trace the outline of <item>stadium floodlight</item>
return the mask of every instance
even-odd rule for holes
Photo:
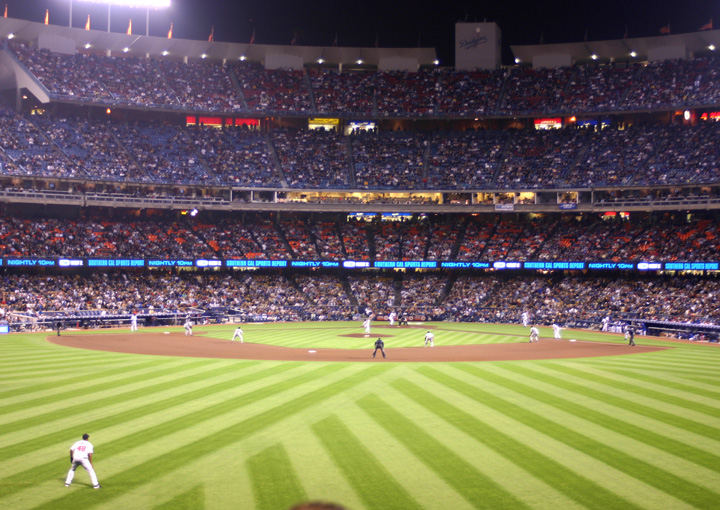
[[[162,56],[166,56],[169,55],[169,51],[168,50],[164,50],[161,52]]]
[[[89,42],[84,45],[85,50],[86,49],[90,49],[92,46],[90,42],[89,44]]]
[[[519,64],[521,63],[521,59],[518,57],[517,56],[514,60],[515,64]]]
[[[9,33],[7,36],[7,38],[11,40],[14,39],[15,35],[14,33]]]
[[[438,66],[440,63],[441,62],[437,59],[436,59],[434,60],[433,61],[433,65]]]
[[[121,7],[140,8],[146,10],[146,36],[149,36],[149,18],[151,9],[163,9],[171,7],[171,0],[75,0],[88,3],[107,5],[108,17],[107,31],[110,32],[111,22],[111,6]],[[72,10],[73,0],[69,0],[69,26],[72,27]]]
[[[92,3],[113,6],[129,7],[151,9],[156,9],[169,8],[171,5],[171,0],[75,0],[87,3]]]
[[[318,58],[316,62],[319,64],[322,64],[326,61],[321,57],[319,58]]]
[[[598,55],[593,53],[590,57],[592,60],[597,60],[599,58]]]
[[[205,59],[209,56],[205,53],[204,53],[200,55],[201,59]]]
[[[630,57],[635,58],[637,55],[638,54],[634,51],[632,51],[629,53]]]
[[[129,47],[125,47],[121,50],[125,53],[127,53],[131,50],[130,49]]]
[[[244,55],[241,55],[239,58],[240,61],[246,61],[247,59],[248,58]]]
[[[356,62],[357,65],[361,65],[363,64],[363,60],[362,59],[358,59]]]
[[[708,47],[709,50],[711,51],[715,51],[716,48],[714,44],[710,44]]]

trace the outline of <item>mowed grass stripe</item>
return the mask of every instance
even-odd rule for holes
[[[649,429],[592,408],[590,402],[598,400],[607,403],[601,398],[597,398],[593,392],[585,389],[580,385],[574,390],[568,390],[577,395],[590,399],[587,405],[579,403],[581,399],[571,400],[543,390],[529,384],[522,383],[515,379],[484,371],[479,375],[477,370],[470,370],[465,367],[458,368],[476,377],[480,377],[484,380],[508,389],[564,412],[571,414],[596,425],[633,439],[637,441],[720,473],[720,456],[711,453],[666,435],[655,432]],[[559,388],[568,389],[557,382],[562,382],[533,371],[525,367],[509,365],[502,367],[509,372]]]
[[[49,382],[54,379],[59,379],[70,377],[79,373],[88,374],[100,373],[105,370],[109,370],[114,367],[131,366],[135,365],[127,363],[109,363],[99,362],[94,369],[91,367],[81,367],[67,368],[43,367],[41,372],[22,371],[16,374],[6,377],[0,376],[0,381],[7,383],[19,383],[25,386],[30,379],[30,383],[35,383],[39,379],[46,382]],[[2,369],[0,364],[0,371]]]
[[[86,421],[82,424],[88,430],[101,430],[108,427],[115,426],[179,406],[184,406],[203,399],[208,395],[240,387],[244,385],[259,382],[266,378],[286,373],[297,366],[294,365],[278,365],[250,374],[239,374],[233,378],[216,383],[205,385],[201,388],[188,391],[159,400],[156,394],[159,390],[152,391],[148,388],[147,394],[135,407],[128,405],[121,410],[113,414],[104,416],[99,419]],[[51,446],[70,437],[77,435],[77,427],[73,426],[65,429],[55,430],[44,435],[36,436],[29,440],[17,442],[9,446],[0,448],[0,458],[6,459],[21,455],[27,451]],[[169,388],[176,389],[195,383],[204,378],[202,374],[175,379]],[[221,377],[227,373],[238,372],[256,365],[255,362],[237,366],[229,366],[219,372],[216,368],[211,375]]]
[[[563,365],[555,363],[550,363],[542,365],[562,373],[590,381],[601,385],[610,387],[617,391],[618,386],[622,386],[624,392],[631,393],[646,398],[709,416],[715,418],[720,417],[720,409],[696,402],[689,402],[681,398],[669,395],[660,391],[650,389],[638,386],[634,384],[632,379],[624,382],[620,379],[616,379],[595,373],[591,373],[592,368],[588,367],[583,371]]]
[[[274,397],[297,386],[335,372],[342,368],[342,364],[330,364],[255,390],[250,393],[227,399],[220,403],[187,413],[180,417],[161,422],[151,422],[145,430],[133,430],[132,433],[108,442],[103,445],[103,459],[109,459],[115,455],[123,453],[129,446],[139,447],[207,420],[213,420],[229,412],[235,411],[240,407],[247,406],[264,399]],[[11,494],[24,488],[29,478],[51,478],[57,467],[57,458],[55,460],[0,479],[0,493]],[[278,365],[274,367],[281,374],[286,365]],[[126,482],[130,483],[133,478],[132,473],[127,473]],[[287,365],[295,367],[301,364],[293,363]]]
[[[121,363],[116,367],[108,368],[105,370],[92,371],[84,370],[78,376],[78,370],[74,369],[66,372],[70,377],[57,376],[51,369],[44,370],[40,373],[40,377],[36,376],[31,377],[35,380],[39,379],[43,381],[36,384],[20,387],[15,390],[11,390],[0,392],[0,400],[8,398],[32,394],[75,384],[87,382],[89,378],[98,379],[102,379],[119,375],[123,375],[134,371],[138,371],[157,366],[154,362],[132,364],[126,363]],[[29,378],[27,373],[25,378]]]
[[[631,366],[630,369],[634,372],[640,374],[653,374],[662,373],[670,379],[686,384],[692,382],[697,384],[695,387],[701,390],[705,388],[709,389],[717,387],[720,383],[720,379],[716,373],[704,373],[688,370],[689,371],[666,370],[661,368],[644,366]],[[612,371],[616,369],[625,370],[629,370],[625,367],[606,366],[599,364],[594,366],[603,370]],[[707,388],[708,384],[711,388]]]
[[[113,357],[117,360],[130,359],[131,355],[120,353],[113,353],[105,351],[84,349],[68,348],[61,348],[61,350],[53,350],[47,349],[35,351],[31,354],[24,356],[8,356],[4,354],[2,363],[14,368],[32,367],[38,364],[47,363],[61,366],[86,364],[91,367],[94,362],[102,362]]]
[[[705,507],[711,502],[720,500],[720,493],[713,492],[689,481],[676,476],[649,463],[555,422],[527,409],[481,389],[480,385],[473,385],[430,367],[423,367],[417,370],[429,378],[481,403],[515,420],[606,464],[621,472],[626,474],[694,506]],[[474,366],[464,365],[457,368],[484,380],[488,374]]]
[[[67,356],[67,362],[55,361],[51,362],[43,360],[39,360],[33,363],[28,363],[27,366],[6,367],[3,363],[0,363],[0,367],[3,368],[2,374],[5,379],[24,378],[30,373],[37,373],[42,375],[63,372],[70,373],[80,371],[92,370],[95,366],[99,371],[108,366],[114,366],[129,365],[128,361],[119,361],[112,363],[105,364],[105,360],[101,359],[95,359],[91,361],[86,361],[76,362],[71,356]]]
[[[607,358],[592,360],[591,365],[604,366],[627,367],[634,367],[660,370],[670,372],[678,372],[683,373],[694,372],[716,374],[713,369],[718,364],[715,361],[707,363],[697,362],[681,362],[668,356],[661,357],[656,357],[650,358],[646,357],[642,359],[642,365],[639,366],[634,356],[630,359],[623,357],[617,358]]]
[[[205,494],[204,485],[198,484],[188,490],[181,493],[164,503],[153,507],[153,510],[204,510],[205,506]]]
[[[20,410],[29,410],[35,407],[47,405],[49,401],[59,403],[64,400],[87,396],[126,385],[171,375],[196,368],[207,364],[200,360],[194,362],[185,360],[170,366],[159,367],[151,363],[138,369],[130,369],[116,372],[106,377],[98,377],[86,374],[83,380],[79,381],[73,377],[74,382],[58,382],[45,390],[42,396],[34,396],[30,394],[25,394],[23,399],[0,405],[0,415],[8,414]],[[63,386],[74,386],[67,390],[62,392]],[[62,391],[54,394],[49,389],[57,389]],[[125,376],[121,378],[116,378],[119,375]],[[24,395],[15,395],[19,398]],[[10,400],[9,396],[4,400]]]
[[[104,483],[105,488],[118,487],[118,494],[131,487],[150,482],[153,476],[141,481],[137,479],[136,471],[150,474],[157,473],[168,473],[185,465],[197,458],[214,452],[244,439],[288,417],[311,408],[327,399],[338,395],[391,369],[393,365],[387,364],[369,366],[331,384],[309,392],[242,421],[230,424],[224,429],[149,459],[135,466],[110,477]],[[216,407],[233,410],[275,396],[284,391],[295,388],[303,382],[313,381],[353,365],[336,363],[318,368],[296,378],[292,378],[228,401]],[[53,510],[60,506],[69,504],[78,505],[88,505],[98,500],[93,491],[87,491],[83,494],[79,493],[62,497],[38,506],[37,508]],[[161,428],[164,435],[179,431],[198,422],[190,413],[187,417],[154,427],[151,432]],[[113,495],[113,490],[105,490],[100,496],[103,501],[109,501]],[[217,418],[212,409],[203,411],[203,419]],[[134,434],[124,439],[125,445],[139,436]]]
[[[514,495],[500,486],[426,432],[422,428],[386,403],[374,393],[360,399],[356,404],[400,443],[413,453],[416,457],[470,503],[474,508],[527,508],[527,506]]]
[[[85,359],[100,358],[107,353],[103,351],[67,347],[54,344],[45,340],[41,340],[34,346],[29,339],[29,335],[22,338],[18,338],[17,349],[8,349],[8,344],[0,345],[0,351],[6,360],[40,360],[46,357],[50,360],[63,357],[74,353],[79,358]]]
[[[492,427],[475,416],[426,391],[416,384],[406,379],[393,380],[392,386],[403,394],[439,417],[505,458],[509,461],[577,503],[590,509],[605,510],[609,508],[620,508],[629,509],[638,507],[620,496],[530,447],[526,444],[503,432]],[[447,387],[456,390],[451,385]]]
[[[614,384],[612,393],[582,383],[584,379],[580,376],[574,376],[572,380],[551,375],[559,373],[552,367],[545,364],[541,366],[546,370],[542,372],[544,377],[554,385],[570,391],[603,401],[607,404],[616,407],[653,419],[671,426],[686,430],[695,434],[715,440],[718,436],[717,428],[699,422],[671,412],[666,411],[619,396],[618,392],[619,383]],[[529,371],[529,367],[521,367],[517,365],[507,365],[508,369],[522,373],[522,369]]]
[[[290,458],[281,444],[275,444],[248,458],[246,462],[248,471],[250,475],[255,499],[255,506],[257,510],[272,510],[288,508],[297,503],[307,499],[306,494],[291,463]]]
[[[720,406],[720,391],[716,391],[694,387],[683,383],[675,382],[669,385],[667,379],[644,374],[633,370],[618,369],[603,367],[603,370],[624,377],[629,380],[636,381],[641,381],[655,385],[667,387],[668,391],[672,391],[676,397],[683,398],[676,393],[683,392],[694,396],[698,396],[707,399],[714,400],[717,405]]]
[[[126,384],[136,385],[161,377],[177,375],[179,370],[175,367],[148,373],[89,387],[83,391],[71,392],[64,395],[64,399],[71,399],[75,402],[83,400],[79,403],[63,404],[61,399],[55,402],[44,399],[31,400],[24,408],[20,402],[7,407],[14,411],[31,411],[37,407],[50,406],[54,409],[31,416],[27,416],[2,424],[2,428],[5,433],[17,431],[35,425],[49,422],[72,415],[82,415],[91,401],[94,409],[116,404],[121,401],[143,397],[154,388],[172,388],[174,380],[166,381],[150,387],[140,387],[127,391],[99,398],[93,398],[95,394],[108,390],[116,390]],[[206,362],[201,360],[188,365],[187,369],[203,366]],[[5,410],[2,414],[9,414],[10,410]]]
[[[422,508],[385,467],[377,459],[366,446],[336,415],[332,415],[312,425],[312,429],[338,468],[358,496],[368,508],[408,510]]]
[[[720,346],[710,347],[709,345],[699,346],[690,344],[680,345],[674,343],[670,343],[670,346],[677,347],[667,354],[670,355],[678,362],[696,363],[708,365],[711,363],[710,359],[720,359]]]

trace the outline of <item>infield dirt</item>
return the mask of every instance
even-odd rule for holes
[[[242,343],[199,335],[189,336],[179,333],[147,332],[149,333],[48,336],[49,341],[63,346],[104,351],[169,356],[262,360],[365,362],[440,362],[523,360],[591,357],[635,354],[665,350],[669,347],[643,346],[630,347],[624,344],[544,339],[536,343],[521,342],[515,343],[394,348],[386,343],[385,350],[388,358],[384,360],[380,357],[372,359],[372,342],[368,342],[368,349],[344,349],[292,348],[262,344]]]

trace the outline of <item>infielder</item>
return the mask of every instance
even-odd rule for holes
[[[529,342],[531,343],[538,342],[539,340],[539,330],[534,326],[530,328],[530,335]]]
[[[185,336],[192,336],[192,332],[193,324],[190,318],[191,317],[187,317],[185,322],[184,325],[185,332]]]
[[[69,487],[73,480],[77,467],[82,465],[89,475],[94,489],[98,489],[101,487],[98,480],[92,464],[92,458],[94,450],[92,443],[88,442],[89,436],[87,433],[82,435],[82,440],[75,442],[70,448],[70,453],[71,467],[67,475],[65,482],[65,487]]]
[[[563,328],[557,324],[554,323],[552,326],[553,330],[554,338],[555,340],[563,338],[561,332]]]
[[[133,311],[131,315],[131,321],[130,328],[131,332],[137,331],[138,329],[137,321],[138,319],[137,313]]]
[[[428,330],[425,335],[424,340],[424,344],[425,346],[430,345],[430,347],[434,347],[434,334],[430,331]]]
[[[242,329],[239,325],[234,332],[234,334],[231,341],[235,342],[236,338],[241,342],[239,343],[244,343],[244,334]]]

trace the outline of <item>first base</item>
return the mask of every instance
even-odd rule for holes
[[[576,342],[576,339],[570,339],[569,342]]]
[[[170,332],[166,331],[162,333],[166,335],[170,334]]]
[[[308,353],[315,353],[318,351],[314,350],[308,350]]]

